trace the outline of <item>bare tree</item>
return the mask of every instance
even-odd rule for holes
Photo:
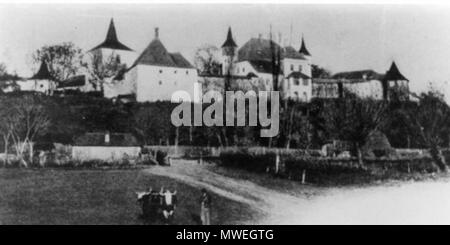
[[[11,139],[13,124],[14,123],[13,118],[11,112],[11,106],[10,101],[9,99],[5,97],[1,97],[0,102],[0,133],[4,142],[4,148],[5,162],[7,166],[9,163],[8,153],[10,139]]]
[[[196,67],[200,74],[217,74],[221,71],[220,70],[219,49],[216,46],[208,44],[204,44],[196,50],[195,54],[194,63]]]
[[[64,80],[74,75],[84,66],[83,61],[83,53],[81,49],[77,47],[71,42],[64,42],[64,43],[53,45],[47,45],[42,47],[34,52],[31,57],[34,64],[39,64],[43,61],[46,61],[49,69],[49,71],[54,78],[60,81]]]
[[[126,69],[126,64],[123,64],[118,56],[114,52],[104,59],[102,55],[96,54],[92,54],[90,58],[90,65],[86,65],[87,70],[92,78],[90,82],[94,85],[95,88],[99,88],[103,94],[105,83],[108,80],[113,83],[114,78],[118,77],[124,73]]]
[[[437,169],[443,172],[448,172],[448,166],[440,148],[442,147],[446,139],[450,133],[450,109],[444,100],[443,95],[436,91],[433,91],[421,94],[418,98],[420,100],[417,106],[411,109],[405,110],[406,121],[407,121],[413,133],[417,134],[422,144],[429,149],[430,154]]]
[[[50,124],[47,110],[40,97],[27,95],[25,96],[11,99],[10,120],[11,132],[10,136],[14,144],[14,146],[17,156],[22,164],[27,168],[28,164],[25,160],[24,154],[28,145],[29,157],[29,162],[32,163],[33,159],[33,145],[36,138],[47,130]]]
[[[372,100],[364,100],[356,98],[349,99],[339,99],[325,102],[320,113],[320,116],[324,122],[323,128],[327,131],[329,137],[352,142],[358,158],[359,165],[362,167],[364,166],[361,147],[365,144],[368,137],[371,132],[378,129],[384,121],[384,115],[387,107],[385,102]]]

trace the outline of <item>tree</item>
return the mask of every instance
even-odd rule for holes
[[[89,66],[87,65],[87,69],[91,76],[93,78],[91,82],[95,88],[99,88],[103,94],[106,80],[108,79],[113,83],[114,78],[124,74],[127,65],[122,63],[119,56],[117,56],[113,51],[109,56],[104,59],[99,53],[94,53],[91,57],[91,61]]]
[[[29,160],[32,164],[33,156],[33,144],[36,137],[45,133],[51,123],[48,116],[47,108],[44,103],[42,97],[29,95],[26,95],[21,97],[9,98],[11,101],[10,116],[11,134],[11,138],[14,144],[15,150],[18,157],[22,164],[26,167],[29,166],[25,160],[24,155],[27,145],[29,152]]]
[[[417,134],[423,145],[429,149],[432,159],[438,170],[444,172],[448,172],[448,166],[440,148],[448,138],[447,138],[450,134],[450,108],[445,102],[443,95],[436,91],[431,91],[427,93],[422,93],[419,97],[419,103],[414,107],[406,111],[405,117],[412,131]]]
[[[331,76],[331,72],[328,70],[324,68],[314,64],[311,65],[312,73],[312,77],[315,78],[330,78]]]
[[[54,78],[60,81],[64,80],[76,74],[85,65],[83,62],[83,53],[81,49],[77,47],[71,42],[64,42],[64,43],[53,45],[48,45],[44,46],[37,50],[32,54],[32,59],[33,63],[37,65],[44,61],[47,62],[48,67],[50,72]]]
[[[9,164],[8,157],[9,142],[10,142],[14,121],[13,122],[12,109],[11,111],[12,106],[9,99],[6,97],[2,96],[0,99],[0,133],[4,142],[4,148],[5,162],[7,166]]]
[[[338,99],[324,102],[320,115],[324,123],[323,127],[331,138],[352,142],[357,155],[359,164],[362,168],[364,166],[361,149],[371,132],[378,129],[384,121],[384,114],[386,110],[386,105],[384,101],[364,100],[356,98]]]
[[[170,134],[173,127],[170,122],[170,113],[172,105],[170,103],[162,102],[157,102],[151,104],[147,103],[136,107],[133,111],[133,130],[139,137],[145,145],[152,144],[158,144],[164,141],[168,144],[169,142]]]
[[[11,88],[14,90],[17,89],[18,85],[17,86],[17,81],[21,79],[17,74],[12,74],[8,73],[6,65],[4,63],[0,63],[0,94],[4,89]]]
[[[200,74],[219,74],[221,69],[220,65],[219,54],[219,50],[216,46],[208,44],[204,44],[204,45],[198,48],[195,53],[194,62],[195,65]]]

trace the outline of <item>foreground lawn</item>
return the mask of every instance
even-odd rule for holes
[[[175,214],[174,224],[199,224],[199,205],[197,201],[201,190],[168,178],[146,174],[139,170],[52,170],[48,169],[40,170],[6,169],[0,169],[0,224],[162,224],[159,220],[147,222],[140,218],[141,210],[136,201],[135,191],[142,191],[151,186],[158,189],[162,186],[175,188],[178,192],[178,207]],[[246,205],[232,201],[216,195],[212,193],[213,203],[212,224],[240,224],[253,219],[255,213]]]

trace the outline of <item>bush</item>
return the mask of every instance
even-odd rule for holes
[[[231,167],[238,168],[255,172],[264,172],[274,166],[275,162],[276,155],[273,153],[261,154],[259,155],[255,154],[251,154],[245,151],[240,151],[238,152],[225,152],[220,154],[220,160],[219,164],[227,167]]]

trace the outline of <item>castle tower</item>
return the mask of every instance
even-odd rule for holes
[[[382,82],[383,84],[383,98],[388,100],[392,99],[409,100],[409,81],[399,70],[395,62],[393,61],[389,69],[386,73]]]
[[[132,49],[120,42],[118,38],[114,22],[112,18],[111,19],[105,40],[100,44],[96,46],[89,51],[94,55],[95,60],[98,62],[106,62],[113,56],[122,63],[127,65],[129,67],[132,63],[136,57]]]
[[[232,65],[235,60],[235,55],[237,46],[232,36],[231,27],[229,27],[227,35],[227,39],[225,41],[222,46],[222,55],[223,59],[222,66],[222,74],[226,76],[229,72],[231,74]]]

